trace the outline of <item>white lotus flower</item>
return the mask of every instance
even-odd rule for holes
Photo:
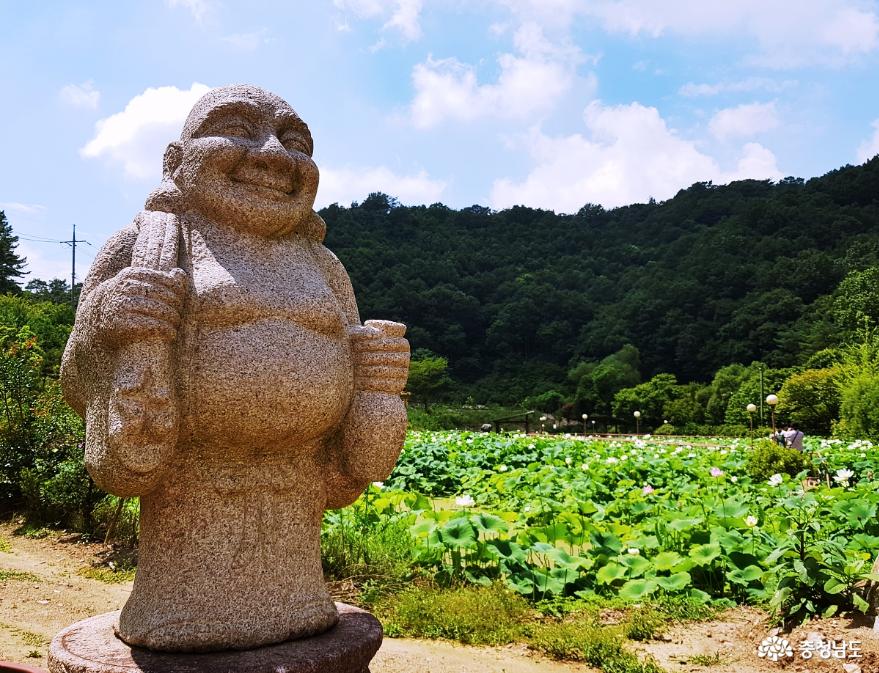
[[[384,487],[384,483],[379,481],[375,481],[377,482],[372,482],[372,485],[377,488],[380,489],[381,489]]]
[[[846,483],[853,477],[855,473],[851,470],[844,468],[838,470],[833,478],[837,483]]]
[[[469,507],[474,505],[475,503],[474,499],[468,494],[461,495],[463,496],[456,497],[455,501],[456,505],[463,507]]]
[[[639,555],[641,551],[637,548],[628,548],[626,552],[630,555]]]
[[[754,527],[757,526],[758,522],[758,518],[752,515],[749,515],[745,520],[746,525],[750,527]]]
[[[606,463],[609,464],[614,464],[618,462],[617,458],[613,456],[611,456],[607,458]]]
[[[767,483],[771,486],[775,487],[781,485],[783,481],[782,474],[776,473],[769,479]]]

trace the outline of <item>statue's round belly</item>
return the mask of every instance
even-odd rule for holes
[[[189,397],[192,429],[196,438],[259,450],[276,448],[276,443],[305,442],[321,436],[339,423],[349,404],[353,393],[353,370],[349,343],[342,334],[329,336],[305,328],[288,320],[272,319],[237,325],[219,327],[201,326],[196,337],[195,356],[190,366]]]

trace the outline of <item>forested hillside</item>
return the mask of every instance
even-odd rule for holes
[[[334,205],[320,211],[328,226],[327,243],[349,269],[364,318],[379,317],[407,322],[412,346],[447,358],[458,391],[481,401],[513,401],[564,385],[569,372],[582,362],[597,361],[633,344],[643,380],[661,371],[675,374],[679,381],[708,381],[723,365],[760,361],[777,368],[795,365],[852,331],[863,311],[879,313],[870,293],[876,291],[872,266],[879,265],[879,157],[859,167],[848,166],[811,180],[739,181],[722,187],[700,182],[662,203],[639,204],[608,210],[588,203],[573,216],[522,207],[497,212],[478,206],[456,210],[441,205],[405,207],[381,193],[349,208]]]

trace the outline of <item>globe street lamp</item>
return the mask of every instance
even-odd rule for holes
[[[779,401],[779,399],[776,394],[771,394],[766,397],[766,403],[770,406],[771,412],[772,426],[773,434],[776,434],[776,429],[775,408]]]
[[[636,434],[639,434],[640,421],[641,413],[639,410],[635,410],[633,415],[634,415],[636,422]]]
[[[586,429],[587,427],[586,422],[588,418],[588,414],[587,413],[583,413],[581,417],[583,421],[583,434],[586,435]]]

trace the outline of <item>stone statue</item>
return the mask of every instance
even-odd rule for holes
[[[177,653],[251,648],[325,632],[339,617],[323,583],[319,544],[323,510],[350,505],[370,482],[387,477],[405,439],[406,415],[400,396],[408,375],[409,349],[402,323],[360,320],[349,277],[340,262],[322,243],[326,225],[312,209],[319,180],[308,127],[283,99],[256,87],[238,85],[211,90],[194,105],[181,134],[165,151],[162,182],[131,225],[116,233],[100,251],[83,286],[75,327],[64,355],[61,380],[69,403],[86,418],[86,465],[97,483],[112,494],[142,498],[139,563],[133,590],[115,626],[117,635],[130,645]]]

